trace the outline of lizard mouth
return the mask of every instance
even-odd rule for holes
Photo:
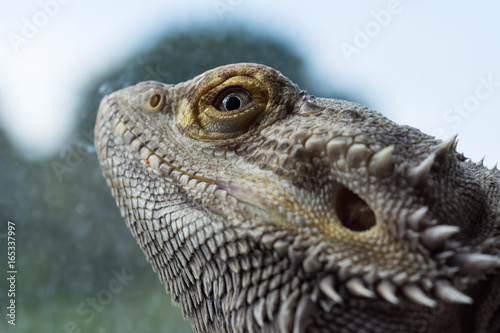
[[[376,218],[373,211],[366,202],[346,187],[342,187],[337,193],[335,205],[335,211],[342,225],[346,228],[356,232],[360,232],[368,230],[376,225]]]

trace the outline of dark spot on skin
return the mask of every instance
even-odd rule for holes
[[[236,154],[241,155],[243,155],[245,153],[245,149],[242,147],[240,146],[235,149]]]
[[[271,170],[271,167],[269,163],[265,162],[260,162],[258,165],[259,169],[264,170]]]
[[[292,148],[290,155],[299,161],[306,161],[309,157],[308,153],[305,151],[304,147],[300,145],[297,145]]]
[[[292,103],[287,103],[286,105],[286,109],[288,114],[292,114],[295,108],[295,105]]]
[[[279,134],[280,130],[279,128],[275,128],[271,129],[268,133],[269,136],[277,136]]]
[[[267,160],[268,162],[272,164],[276,164],[278,160],[278,155],[274,152],[272,152],[268,155]]]
[[[266,158],[266,154],[262,153],[264,152],[259,152],[259,153],[255,155],[253,159],[255,162],[264,161]]]
[[[245,152],[247,153],[245,154],[252,154],[257,150],[258,150],[259,147],[255,145],[251,146],[247,148],[246,148]]]
[[[290,146],[289,142],[285,141],[286,142],[282,142],[278,145],[276,150],[279,152],[286,152]]]
[[[270,139],[272,140],[265,141],[263,145],[262,144],[262,149],[269,150],[269,149],[274,147],[277,143],[278,142],[274,139]]]
[[[363,115],[359,112],[355,110],[349,109],[345,110],[342,110],[341,113],[342,116],[348,118],[356,119],[360,120],[364,119]]]
[[[302,163],[297,163],[299,164],[295,164],[296,177],[300,177],[300,179],[298,178],[294,178],[298,180],[296,184],[303,184],[299,186],[305,187],[304,186],[304,180],[302,180],[308,176],[307,169],[307,167]],[[305,185],[309,184],[313,184],[311,183],[308,183]],[[300,185],[295,185],[298,186]]]
[[[287,169],[292,169],[295,163],[293,159],[287,156],[287,157],[284,158],[281,164],[282,168]]]
[[[283,169],[279,167],[275,167],[273,170],[273,171],[276,175],[281,176],[284,174]]]

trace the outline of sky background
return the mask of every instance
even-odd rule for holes
[[[170,1],[160,0],[99,2],[95,0],[25,0],[3,4],[0,14],[0,124],[14,142],[30,159],[58,152],[69,137],[73,128],[82,90],[98,76],[166,32],[207,24],[244,24],[256,31],[262,31],[282,38],[296,48],[319,83],[325,87],[339,87],[360,97],[372,108],[401,124],[408,124],[441,138],[459,134],[459,151],[476,161],[485,156],[485,164],[491,167],[500,160],[500,131],[498,127],[500,123],[500,3],[496,1],[373,1],[259,1],[237,0],[195,1]]]
[[[189,1],[150,0],[134,1],[32,0],[14,1],[0,0],[0,162],[0,221],[15,221],[18,248],[17,321],[15,328],[0,319],[0,332],[36,332],[57,333],[70,330],[74,321],[83,332],[157,332],[160,326],[176,332],[192,332],[163,289],[121,217],[100,170],[96,155],[87,141],[81,142],[93,122],[96,100],[104,93],[144,75],[146,67],[137,54],[143,51],[142,59],[153,60],[151,49],[156,48],[155,54],[169,54],[167,66],[152,71],[167,79],[185,72],[186,60],[179,66],[178,59],[195,59],[191,73],[205,63],[219,63],[228,57],[224,51],[233,52],[235,34],[249,32],[233,58],[241,58],[241,53],[254,57],[249,46],[258,37],[265,41],[254,48],[261,59],[264,48],[287,72],[297,58],[296,77],[318,96],[331,96],[335,93],[362,102],[400,124],[407,124],[444,139],[459,134],[458,150],[476,162],[486,155],[485,164],[490,167],[500,160],[500,17],[500,2],[491,0],[473,1],[430,0],[302,1],[219,0]],[[83,301],[100,294],[111,280],[115,269],[138,277],[91,320],[75,312]],[[222,32],[208,47],[194,37],[184,43],[171,42],[184,35],[178,32],[195,32],[191,36],[208,35],[215,26]],[[7,300],[7,279],[0,282],[0,308]],[[0,261],[6,246],[6,229],[0,228]],[[232,42],[225,50],[220,47],[229,28]],[[17,154],[4,141],[4,131],[16,146]]]

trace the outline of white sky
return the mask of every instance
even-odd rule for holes
[[[341,91],[359,92],[374,108],[398,123],[408,124],[428,133],[446,137],[459,133],[459,150],[476,161],[486,156],[485,163],[490,166],[500,161],[500,42],[500,2],[492,0],[472,2],[445,0],[439,2],[426,0],[307,1],[252,1],[248,0],[174,1],[158,0],[107,2],[92,0],[25,0],[2,5],[0,17],[0,123],[19,145],[32,156],[47,154],[58,150],[71,131],[81,90],[107,68],[133,54],[137,47],[148,42],[150,38],[175,27],[203,23],[243,22],[264,31],[270,31],[294,43],[306,60],[310,69],[326,86],[339,87]],[[21,37],[27,21],[41,26],[16,49],[12,43],[13,33]],[[340,48],[346,43],[360,47],[349,63]],[[365,46],[354,43],[358,29],[372,34]],[[225,5],[231,10],[220,16],[216,8]],[[389,9],[393,9],[390,19],[380,13]],[[386,21],[377,24],[375,12]]]

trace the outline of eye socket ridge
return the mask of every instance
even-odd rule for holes
[[[238,111],[253,102],[253,98],[250,92],[245,89],[241,87],[232,87],[223,91],[218,97],[214,106],[221,112],[233,112]]]

